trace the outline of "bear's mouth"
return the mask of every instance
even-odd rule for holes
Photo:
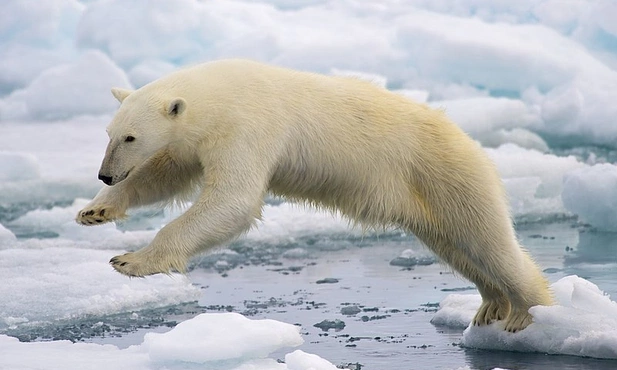
[[[126,179],[132,170],[134,168],[131,168],[123,173],[117,177],[115,183],[114,181],[114,185],[117,184]]]

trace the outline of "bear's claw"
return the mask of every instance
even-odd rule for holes
[[[76,222],[82,225],[88,226],[101,224],[113,221],[120,218],[125,216],[117,213],[119,212],[114,212],[113,208],[109,206],[94,205],[81,210],[78,214],[76,218]]]
[[[136,269],[130,267],[134,267],[138,264],[134,264],[134,266],[130,266],[130,264],[128,261],[124,261],[121,259],[131,255],[133,253],[127,253],[127,254],[111,258],[110,263],[115,270],[125,275],[132,277],[143,277],[148,274],[141,273]]]
[[[505,325],[505,330],[509,332],[514,333],[523,330],[533,322],[533,318],[527,311],[523,310],[513,310],[509,315],[506,320]]]
[[[499,321],[504,319],[508,316],[510,309],[510,303],[506,300],[484,300],[478,311],[475,316],[472,322],[473,326],[478,326],[489,325],[495,321]]]
[[[132,277],[143,277],[159,273],[169,274],[173,271],[184,272],[186,271],[186,262],[182,260],[174,260],[166,258],[162,256],[155,258],[151,255],[138,252],[134,252],[132,253],[128,253],[111,258],[110,263],[115,270],[122,274]],[[173,258],[173,255],[168,256]]]
[[[527,311],[518,309],[511,309],[508,302],[484,302],[476,314],[472,322],[472,325],[477,326],[490,325],[492,322],[505,320],[504,326],[504,330],[508,332],[515,333],[524,329],[532,323],[532,316]]]

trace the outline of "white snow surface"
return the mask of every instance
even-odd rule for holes
[[[73,343],[66,341],[21,343],[16,338],[0,335],[0,365],[4,368],[15,370],[36,369],[57,370],[86,368],[94,370],[101,369],[169,369],[204,368],[216,370],[336,370],[334,365],[318,356],[298,350],[285,355],[285,363],[279,363],[267,355],[279,349],[297,347],[303,343],[299,327],[273,320],[252,320],[236,313],[211,313],[199,315],[179,324],[167,333],[147,333],[142,344],[120,349],[113,345],[103,345],[88,343]]]
[[[587,195],[569,195],[565,207],[560,192],[563,175],[578,166],[574,160],[500,149],[501,145],[509,143],[544,154],[550,152],[552,143],[607,146],[617,150],[617,105],[617,5],[603,0],[570,0],[566,8],[557,0],[528,0],[513,2],[496,2],[485,0],[464,0],[453,2],[417,0],[405,1],[388,0],[379,2],[322,0],[290,1],[195,0],[163,1],[135,0],[129,6],[122,0],[79,1],[75,0],[49,0],[43,5],[30,1],[6,0],[0,18],[0,121],[10,144],[0,147],[0,178],[11,181],[0,182],[0,198],[65,198],[71,193],[84,198],[94,192],[95,177],[80,182],[76,177],[95,173],[106,140],[98,125],[106,121],[118,105],[108,91],[112,86],[139,87],[178,68],[201,62],[232,57],[250,58],[284,66],[325,73],[351,75],[367,79],[414,99],[446,110],[453,120],[482,144],[495,149],[493,156],[501,170],[512,163],[525,169],[506,179],[515,217],[537,220],[548,214],[578,214]],[[75,141],[92,140],[96,145],[81,153],[79,175],[69,166],[53,166],[41,161],[60,159],[60,153],[46,151],[49,136],[58,141],[62,135],[74,139],[65,148],[73,147]],[[53,126],[45,135],[30,135],[43,125]],[[592,210],[583,216],[588,222],[601,221]],[[88,132],[71,129],[75,125],[99,127]],[[608,174],[597,174],[598,182],[609,184]],[[604,204],[616,203],[613,195],[606,194]],[[45,145],[34,147],[33,141],[42,141]],[[616,228],[598,223],[600,229]]]
[[[359,0],[245,0],[136,0],[129,3],[121,0],[5,0],[0,15],[0,203],[4,212],[17,210],[16,216],[0,214],[0,328],[40,324],[92,315],[107,315],[197,300],[200,292],[183,276],[128,280],[115,273],[107,263],[110,257],[148,244],[158,230],[182,210],[133,211],[134,223],[84,228],[73,223],[74,214],[102,187],[96,178],[107,140],[104,129],[118,105],[109,92],[112,86],[137,88],[180,67],[221,58],[242,57],[320,73],[350,75],[369,80],[419,102],[444,109],[454,121],[483,145],[503,177],[515,219],[545,221],[557,215],[575,215],[599,230],[617,232],[617,167],[596,148],[617,150],[617,4],[601,0],[570,0],[567,7],[559,0],[490,1],[486,0],[435,1],[425,0],[367,2]],[[154,356],[149,350],[166,339],[152,333],[142,345],[121,349],[114,346],[66,342],[22,343],[0,335],[0,365],[10,368],[79,368],[85,361],[94,368],[173,368],[183,361],[206,363],[214,369],[333,369],[328,361],[298,350],[288,354],[284,365],[266,357],[269,350],[298,343],[287,325],[262,321],[260,329],[234,316],[207,315],[192,322],[202,335],[236,321],[237,329],[229,332],[229,338],[257,338],[264,347],[249,347],[223,361],[206,355],[191,359],[163,344]],[[553,285],[559,305],[533,308],[535,323],[521,333],[510,335],[499,330],[499,323],[485,328],[468,328],[462,341],[465,346],[615,358],[616,305],[589,282],[570,276]],[[265,206],[263,221],[245,237],[256,242],[278,243],[313,234],[360,233],[339,216],[286,203]],[[479,297],[450,295],[434,320],[450,326],[466,327],[479,304]],[[578,156],[556,155],[558,145],[573,148],[588,146],[592,152]],[[165,334],[193,337],[181,327]],[[307,253],[300,248],[288,252],[288,259]],[[262,341],[264,335],[280,338],[279,342]],[[220,346],[212,353],[223,353],[231,348]]]
[[[428,93],[428,101],[441,102],[458,117],[465,106],[461,121],[465,128],[478,135],[504,125],[532,129],[543,134],[614,146],[617,130],[613,124],[617,111],[614,103],[617,92],[617,5],[607,1],[570,0],[567,7],[554,0],[529,0],[513,2],[496,2],[477,0],[451,2],[422,0],[404,1],[388,0],[379,2],[322,0],[302,1],[178,0],[173,2],[138,0],[127,6],[123,0],[80,1],[74,0],[49,0],[42,6],[32,6],[30,1],[6,0],[0,24],[0,97],[0,119],[25,119],[44,120],[113,111],[113,100],[105,94],[111,84],[140,86],[176,68],[204,61],[230,57],[244,57],[291,67],[329,73],[336,70],[374,76],[379,83]]]
[[[0,287],[0,294],[3,298],[0,304],[0,330],[15,325],[33,325],[50,323],[58,320],[84,317],[90,315],[103,315],[155,307],[160,307],[190,301],[197,301],[201,292],[183,275],[163,276],[154,276],[148,279],[128,279],[114,272],[106,262],[117,253],[117,251],[82,249],[72,243],[63,243],[55,238],[51,241],[12,243],[17,247],[0,250],[0,279],[3,283]]]
[[[479,295],[451,294],[440,303],[440,308],[432,320],[434,324],[456,328],[467,327],[464,332],[461,345],[474,348],[570,355],[611,359],[617,359],[617,302],[613,301],[594,284],[577,276],[571,275],[563,278],[551,285],[557,303],[553,306],[535,306],[529,310],[533,317],[533,323],[524,330],[516,333],[509,333],[503,330],[503,322],[496,322],[488,326],[479,327],[469,325],[480,305],[481,299]]]

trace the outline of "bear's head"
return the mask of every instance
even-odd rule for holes
[[[146,93],[139,90],[133,91],[113,87],[112,94],[122,104],[107,129],[109,141],[99,173],[98,178],[106,184],[112,186],[122,181],[155,154],[164,149],[174,141],[175,127],[179,125],[184,116],[187,103],[183,98],[166,98]]]

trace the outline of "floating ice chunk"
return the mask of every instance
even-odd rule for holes
[[[0,14],[0,70],[0,95],[7,93],[6,89],[11,90],[24,87],[43,71],[55,65],[69,61],[74,55],[75,50],[73,41],[74,33],[85,5],[76,0],[51,0],[39,3],[35,6],[27,1],[11,0],[2,2],[3,10]]]
[[[549,147],[545,141],[538,135],[526,129],[520,128],[509,129],[511,130],[504,129],[479,135],[475,137],[481,142],[483,146],[495,148],[507,143],[511,143],[526,149],[532,149],[544,153],[549,152]]]
[[[597,229],[607,231],[617,231],[617,166],[609,164],[597,164],[590,167],[585,167],[571,171],[566,176],[564,180],[562,196],[563,202],[566,208],[570,211],[578,215],[581,219],[589,223]]]
[[[43,72],[24,89],[15,91],[1,103],[6,107],[0,110],[0,119],[31,119],[54,120],[80,115],[109,113],[117,107],[117,103],[109,93],[110,86],[129,87],[130,84],[123,71],[114,64],[106,55],[99,51],[93,50],[85,52],[75,63],[64,64],[53,67]]]
[[[419,265],[423,266],[430,265],[436,263],[437,259],[432,255],[423,254],[418,252],[411,249],[407,249],[402,251],[400,255],[390,261],[390,265],[395,266],[400,266],[410,268]]]
[[[533,323],[524,330],[516,333],[508,333],[503,330],[503,320],[484,327],[468,326],[463,335],[462,344],[467,347],[525,352],[537,352],[613,359],[617,359],[617,303],[611,300],[596,285],[577,276],[567,276],[551,285],[556,299],[556,306],[535,306],[529,310],[533,317]],[[465,323],[469,324],[481,301],[478,295],[449,295],[442,302],[433,322],[458,328]]]
[[[318,356],[313,354],[309,354],[300,350],[297,350],[291,353],[290,353],[285,356],[285,361],[289,370],[336,370],[338,368],[328,361]]]
[[[135,87],[138,88],[159,78],[174,71],[177,67],[164,61],[158,60],[146,60],[130,69],[128,73],[128,78]]]
[[[515,216],[540,215],[563,213],[567,212],[561,200],[563,178],[566,173],[585,166],[585,164],[578,161],[574,156],[560,157],[550,154],[546,154],[533,150],[525,149],[512,144],[506,144],[496,149],[487,148],[486,151],[496,164],[502,177],[510,199],[512,210]]]
[[[431,102],[431,106],[445,109],[447,115],[458,125],[465,131],[474,137],[502,129],[511,129],[517,127],[528,127],[540,122],[539,113],[520,100],[507,98],[485,97],[474,97],[449,100]]]
[[[265,357],[277,349],[302,345],[303,340],[299,332],[300,328],[293,325],[273,320],[251,320],[237,313],[223,313],[221,314],[201,314],[190,320],[182,322],[169,332],[165,333],[149,333],[145,335],[143,344],[152,360],[161,362],[180,361],[196,363],[204,363],[229,362],[233,360],[240,362],[248,359]]]
[[[216,370],[336,370],[335,366],[323,358],[297,350],[285,356],[286,363],[278,363],[276,359],[266,358],[273,351],[300,345],[303,341],[296,326],[273,320],[251,320],[235,313],[213,313],[201,315],[183,322],[165,334],[147,333],[142,344],[120,349],[113,345],[102,345],[90,343],[74,343],[63,341],[21,343],[16,338],[0,335],[0,367],[15,370],[41,368],[41,364],[45,364],[45,369],[81,369],[86,363],[88,369],[96,370],[119,369],[130,369],[141,370],[165,368],[171,370],[192,368],[207,363],[207,369]]]
[[[548,94],[546,96],[542,102],[542,119],[550,124],[554,124],[560,126],[570,125],[576,123],[580,118],[584,104],[584,98],[582,94],[578,89],[570,87],[571,88],[554,89]]]
[[[475,315],[482,301],[480,295],[474,294],[450,294],[439,303],[439,309],[431,320],[431,323],[438,326],[445,326],[453,328],[467,328]]]

